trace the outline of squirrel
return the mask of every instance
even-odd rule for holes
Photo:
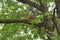
[[[34,13],[30,14],[32,15],[27,14],[27,20],[31,21],[35,19],[36,17]]]

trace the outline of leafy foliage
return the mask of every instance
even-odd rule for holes
[[[36,23],[44,21],[43,16],[41,12],[34,8],[34,10],[33,10],[37,18],[34,20],[32,20],[32,21],[32,25],[25,24],[23,23],[18,23],[4,24],[0,24],[0,40],[35,40],[33,39],[37,40],[39,36],[40,37],[43,39],[44,37],[45,36],[49,34],[46,34],[45,28],[42,28],[42,32],[40,36],[38,35],[38,31],[37,26],[34,26],[33,24]],[[33,13],[32,10],[29,10],[30,6],[26,4],[21,3],[13,0],[0,0],[0,19],[4,20],[9,19],[26,19],[26,17],[27,19],[26,14],[30,14]],[[48,2],[46,3],[50,2],[53,2],[55,0],[42,0],[43,3],[44,2]],[[41,0],[34,0],[32,1],[40,2]],[[46,14],[48,16],[51,14]],[[47,11],[47,13],[48,13],[48,12]],[[39,37],[39,39],[40,39],[40,38]]]

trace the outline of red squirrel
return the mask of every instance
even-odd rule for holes
[[[27,15],[27,19],[30,21],[35,19],[36,18],[35,14],[29,15],[28,13]]]

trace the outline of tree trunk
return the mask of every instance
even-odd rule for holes
[[[57,12],[58,19],[60,20],[60,0],[55,0]],[[55,23],[58,34],[60,34],[60,22],[59,21],[55,21],[57,22]]]

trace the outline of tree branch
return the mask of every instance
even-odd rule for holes
[[[32,24],[27,20],[23,19],[19,20],[15,19],[9,19],[7,20],[0,20],[0,23],[25,23]]]
[[[28,20],[24,19],[19,20],[15,19],[10,19],[6,20],[0,20],[0,23],[7,23],[5,24],[14,23],[22,23],[31,24],[29,25],[33,24]],[[36,25],[35,23],[34,25]]]
[[[36,3],[29,0],[23,1],[25,0],[16,0],[19,2],[23,2],[21,3],[27,4],[41,11],[42,12],[43,12],[42,7]]]
[[[36,26],[40,26],[44,24],[42,23],[34,23],[36,24],[31,23],[31,21],[24,19],[16,20],[18,19],[10,19],[6,20],[0,20],[0,23],[7,23],[5,24],[14,23],[25,23],[31,25],[32,24]]]

